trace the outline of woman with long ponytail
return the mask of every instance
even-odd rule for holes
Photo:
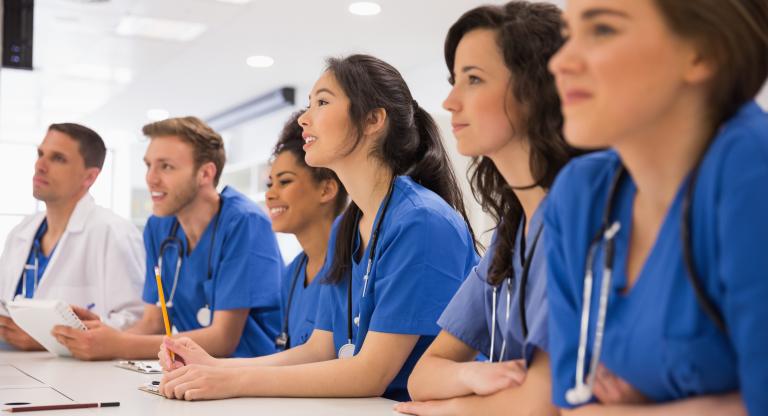
[[[172,370],[164,376],[160,389],[167,397],[191,400],[243,396],[355,397],[382,396],[400,401],[409,399],[406,386],[412,368],[440,330],[436,321],[477,260],[473,234],[468,226],[459,188],[433,119],[416,103],[400,73],[387,63],[368,55],[354,55],[341,59],[329,59],[327,69],[311,89],[309,106],[298,121],[303,129],[307,165],[328,168],[335,172],[348,192],[352,201],[332,230],[327,254],[331,264],[320,298],[314,332],[305,344],[271,356],[238,360],[216,360],[191,343],[166,342],[159,356],[165,367]],[[172,364],[167,353],[171,350],[187,364]]]

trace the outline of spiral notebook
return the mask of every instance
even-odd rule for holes
[[[54,326],[63,325],[85,331],[86,327],[75,314],[67,303],[59,300],[52,300],[19,298],[6,304],[11,317],[16,324],[49,351],[60,356],[71,356],[70,352],[66,347],[59,343],[51,333]]]

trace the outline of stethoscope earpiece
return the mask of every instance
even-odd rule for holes
[[[567,402],[572,405],[581,405],[587,403],[592,397],[592,390],[589,385],[583,384],[578,384],[572,388],[568,389],[565,397]]]

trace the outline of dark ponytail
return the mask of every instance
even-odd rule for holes
[[[416,182],[439,195],[462,216],[469,226],[462,195],[438,129],[433,119],[413,98],[401,74],[389,64],[369,55],[352,55],[342,59],[332,58],[328,60],[328,70],[335,78],[350,101],[349,117],[357,135],[350,152],[360,144],[365,119],[373,110],[381,108],[386,111],[387,123],[384,136],[372,147],[371,156],[391,169],[394,175],[407,175]],[[356,220],[362,212],[353,200],[344,212],[339,224],[335,242],[333,259],[327,280],[328,284],[340,282],[351,270],[352,245],[357,229]]]
[[[508,184],[491,159],[483,156],[474,158],[468,172],[473,194],[485,211],[493,217],[497,224],[495,249],[488,275],[488,282],[496,286],[512,273],[512,254],[515,238],[524,212],[512,186],[526,187],[532,185],[549,189],[558,172],[577,152],[567,144],[562,135],[563,120],[560,109],[560,102],[553,77],[548,70],[548,60],[563,45],[561,13],[555,5],[520,1],[511,1],[504,5],[478,7],[467,12],[454,23],[447,34],[444,51],[446,64],[453,80],[456,48],[465,34],[478,29],[487,29],[495,32],[498,46],[505,64],[511,73],[508,94],[519,104],[521,121],[517,129],[528,141],[530,152],[529,164],[535,184]]]

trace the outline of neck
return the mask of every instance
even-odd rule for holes
[[[530,221],[544,197],[546,196],[546,191],[540,186],[524,190],[514,189],[514,187],[525,187],[534,183],[537,179],[532,176],[530,162],[530,150],[528,144],[528,139],[522,140],[513,140],[501,149],[488,157],[492,160],[507,184],[513,187],[513,191],[520,202],[526,219],[524,233],[527,234]]]
[[[705,150],[711,132],[706,122],[701,118],[701,114],[705,114],[705,109],[690,102],[685,103],[665,112],[663,118],[630,137],[623,138],[614,148],[619,154],[624,165],[637,187],[636,202],[657,215],[664,215],[674,199],[683,181],[693,168]]]
[[[70,218],[79,201],[84,197],[88,190],[83,190],[75,196],[61,201],[46,201],[46,217],[48,229],[46,233],[50,236],[55,236],[54,240],[64,232],[68,224]]]
[[[306,284],[310,284],[324,263],[330,234],[332,226],[333,216],[329,217],[329,220],[325,220],[326,216],[323,216],[323,220],[311,221],[306,228],[295,234],[303,250],[307,257],[307,263]]]
[[[188,250],[191,251],[195,248],[207,226],[219,210],[219,206],[220,196],[213,187],[199,191],[195,199],[175,214],[188,240]]]
[[[349,195],[362,212],[362,218],[368,221],[373,221],[382,202],[387,194],[393,173],[389,168],[376,161],[372,161],[367,155],[367,151],[357,151],[349,158],[356,158],[341,166],[333,168]]]

